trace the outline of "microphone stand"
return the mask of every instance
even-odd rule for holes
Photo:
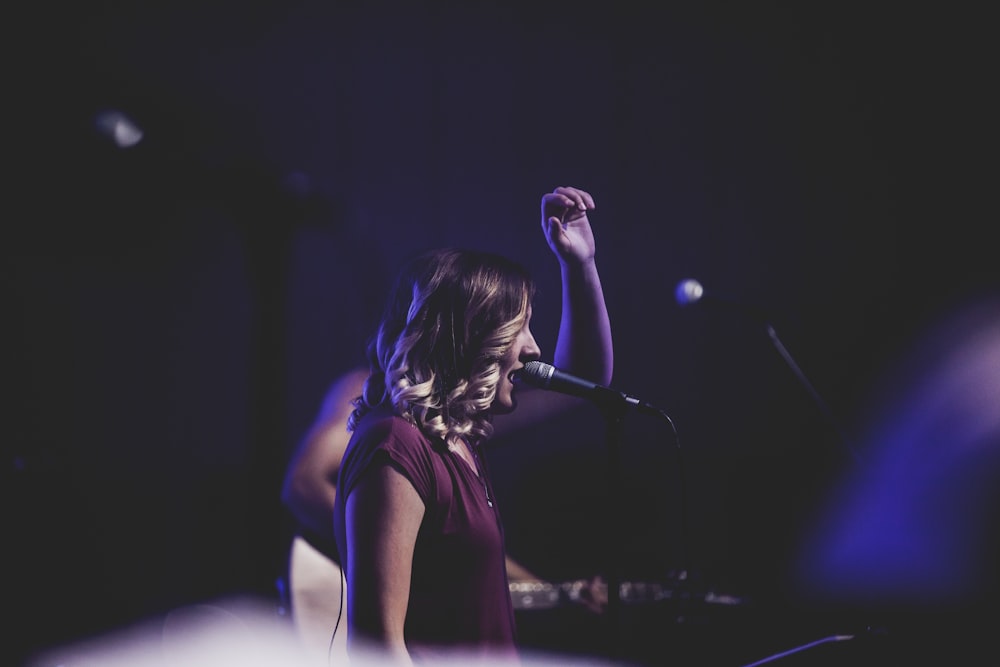
[[[851,445],[849,439],[841,428],[832,411],[817,390],[808,379],[780,339],[774,327],[767,317],[763,315],[756,309],[732,303],[752,320],[762,324],[769,338],[777,351],[800,383],[806,390],[826,420],[828,425],[835,433],[840,444],[852,458],[854,463],[859,469],[864,467],[864,463],[861,457]],[[853,639],[855,635],[837,635],[809,643],[800,647],[754,663],[744,667],[755,667],[770,661],[826,642]],[[885,633],[887,629],[877,628],[874,632]]]
[[[552,366],[538,362],[530,362],[513,377],[542,388],[587,398],[594,401],[606,422],[607,477],[610,516],[608,533],[610,544],[607,566],[607,610],[605,618],[609,626],[611,656],[621,657],[621,595],[622,579],[621,564],[617,554],[617,547],[623,542],[622,523],[615,520],[623,514],[621,504],[622,491],[620,454],[625,413],[633,408],[642,414],[653,415],[666,420],[673,434],[675,445],[679,446],[676,429],[669,415],[662,410],[626,394],[560,372]],[[684,502],[683,475],[681,471],[682,514]],[[686,534],[686,520],[682,515],[682,532]]]
[[[829,407],[818,392],[805,375],[781,341],[771,323],[765,320],[763,321],[767,334],[780,355],[809,394],[837,436],[842,445],[852,457],[856,465],[861,466],[862,462],[860,456],[850,445],[848,440]]]
[[[692,304],[705,302],[730,308],[740,313],[748,319],[761,325],[779,354],[808,393],[837,437],[842,447],[847,450],[857,466],[863,466],[861,458],[851,445],[829,407],[798,365],[780,339],[767,314],[757,307],[717,297],[703,298],[701,285],[695,281],[682,281],[677,290],[679,304],[683,307]]]
[[[609,627],[611,658],[624,658],[621,630],[621,586],[623,578],[617,546],[623,543],[623,524],[614,519],[623,515],[622,499],[621,450],[625,414],[634,407],[626,401],[599,404],[606,421],[607,478],[610,500],[610,529],[611,549],[609,549],[607,582],[608,594],[607,620]],[[679,467],[681,500],[682,546],[685,552],[685,572],[687,568],[686,492],[683,469]],[[668,424],[672,432],[675,446],[681,449],[675,425],[667,412],[647,405],[640,411],[663,418]]]
[[[609,535],[611,542],[608,558],[607,586],[608,592],[607,621],[609,629],[610,647],[611,658],[623,658],[624,654],[621,633],[622,625],[621,614],[622,606],[621,595],[622,575],[618,547],[623,541],[623,524],[615,519],[624,515],[622,501],[621,449],[625,415],[632,407],[628,402],[623,401],[601,404],[601,411],[606,421],[607,479],[610,501],[610,524]],[[686,552],[686,511],[683,507],[685,500],[683,473],[681,471],[682,523],[682,542]],[[680,448],[675,426],[667,413],[651,407],[650,412],[666,420],[674,436],[675,444]]]
[[[615,519],[621,516],[621,459],[620,454],[625,413],[628,407],[625,403],[611,405],[604,405],[601,410],[606,420],[607,468],[607,479],[610,502],[610,527],[609,534],[611,542],[608,554],[608,568],[607,585],[608,595],[607,620],[609,627],[611,657],[621,657],[621,606],[620,591],[622,576],[620,570],[621,564],[618,555],[618,547],[622,542],[622,524]]]
[[[714,297],[709,302],[727,306],[741,313],[750,320],[762,325],[774,347],[800,383],[806,390],[837,437],[840,444],[852,458],[855,466],[862,469],[865,465],[861,457],[851,445],[849,439],[841,428],[832,411],[816,389],[808,379],[780,339],[769,318],[760,309],[740,303]],[[677,290],[678,303],[683,307],[701,301],[703,296],[701,285],[697,281],[689,280],[679,284]],[[839,636],[840,635],[815,642],[766,660],[759,661],[745,667],[752,667],[799,650],[810,647],[816,644],[853,638],[853,635]],[[886,632],[883,628],[878,632]]]

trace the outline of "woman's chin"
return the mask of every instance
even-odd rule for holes
[[[512,395],[509,399],[503,400],[497,399],[491,404],[490,413],[498,415],[508,414],[514,411],[517,406],[517,401],[516,397]]]

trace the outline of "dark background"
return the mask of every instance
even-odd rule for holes
[[[664,421],[629,414],[620,445],[622,480],[609,480],[604,419],[584,406],[490,452],[513,555],[552,581],[593,575],[614,563],[629,580],[665,581],[686,570],[695,589],[737,594],[756,603],[733,611],[630,608],[630,643],[643,661],[662,662],[685,645],[732,647],[720,664],[747,662],[808,636],[841,631],[823,619],[804,631],[781,615],[796,603],[785,574],[798,531],[847,455],[859,405],[886,362],[941,311],[998,288],[993,191],[992,42],[985,19],[959,4],[923,9],[901,3],[609,3],[435,3],[206,0],[198,3],[56,3],[10,10],[6,22],[3,377],[6,385],[2,476],[9,648],[16,659],[199,601],[243,593],[274,597],[289,528],[276,496],[283,468],[332,379],[356,363],[394,266],[421,248],[447,244],[489,248],[525,261],[541,284],[533,327],[548,359],[558,319],[558,272],[538,225],[538,198],[559,184],[593,192],[598,258],[616,336],[615,386],[665,409],[678,427],[683,463]],[[774,348],[761,323],[736,309],[676,305],[673,286],[692,276],[711,294],[762,309],[837,423],[832,422]],[[565,612],[522,617],[526,642],[572,652],[598,651],[586,622]],[[120,150],[95,128],[94,115],[109,108],[127,112],[146,133],[139,145]],[[622,485],[616,505],[608,502],[608,481]]]

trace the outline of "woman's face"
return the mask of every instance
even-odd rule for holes
[[[532,311],[529,305],[523,325],[516,337],[513,344],[501,360],[500,374],[501,374],[492,408],[493,412],[501,414],[511,412],[516,406],[516,400],[514,396],[514,384],[510,378],[512,372],[521,368],[529,361],[540,359],[541,352],[530,330],[530,323]]]

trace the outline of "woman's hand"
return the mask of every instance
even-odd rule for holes
[[[574,187],[558,187],[550,193],[543,195],[541,203],[541,222],[543,231],[550,247],[561,261],[587,262],[594,258],[596,247],[587,212],[595,208],[594,200],[589,193]]]

